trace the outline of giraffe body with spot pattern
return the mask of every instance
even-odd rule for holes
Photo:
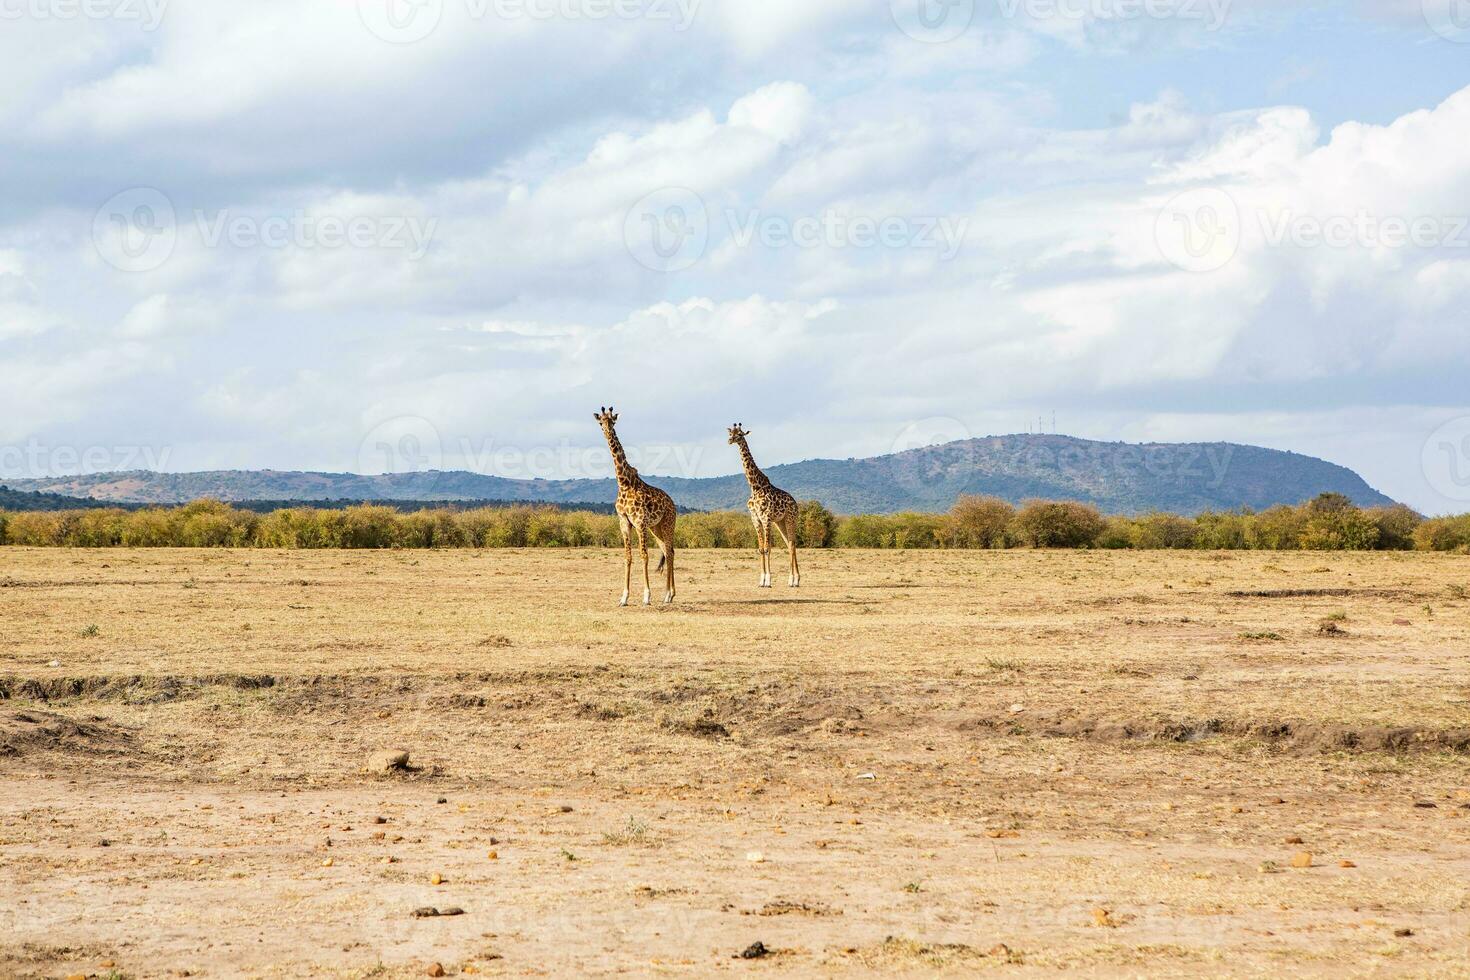
[[[751,492],[747,505],[756,531],[758,549],[762,564],[760,587],[772,588],[770,555],[771,545],[771,528],[775,528],[787,546],[789,558],[788,587],[800,587],[800,573],[796,550],[797,502],[792,495],[774,486],[756,464],[747,442],[748,432],[738,423],[728,430],[730,444],[738,447]]]
[[[648,535],[652,534],[658,543],[662,553],[658,567],[665,575],[664,604],[672,603],[675,596],[674,557],[674,539],[677,511],[672,499],[665,491],[645,483],[628,461],[614,428],[618,417],[612,407],[602,409],[595,417],[602,429],[613,460],[619,490],[615,505],[625,551],[625,587],[619,605],[628,605],[632,571],[632,540],[636,532],[643,562],[645,582],[644,605],[651,603],[651,580],[649,568]]]

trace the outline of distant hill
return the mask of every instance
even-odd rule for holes
[[[142,505],[132,504],[122,504],[112,501],[90,499],[53,493],[19,491],[0,484],[0,511],[59,511],[121,506],[137,507]]]
[[[294,508],[312,508],[324,510],[339,510],[363,504],[388,507],[401,512],[410,512],[432,507],[459,510],[482,508],[506,508],[520,506],[546,506],[549,502],[532,500],[479,499],[430,500],[418,499],[338,499],[252,499],[231,501],[232,505],[240,509],[261,513]],[[611,515],[615,512],[613,502],[572,501],[553,505],[558,509],[586,511]]]
[[[265,499],[231,500],[232,505],[240,509],[261,513],[284,509],[308,507],[327,510],[338,510],[364,504],[383,506],[405,512],[420,510],[437,503],[454,509],[501,508],[525,505],[535,506],[546,505],[546,501],[484,499],[467,499],[450,501],[354,499]],[[26,511],[47,512],[88,509],[113,508],[138,509],[159,504],[72,496],[55,493],[16,491],[0,484],[0,511]],[[614,514],[613,502],[574,501],[555,505],[560,509]]]
[[[814,460],[766,468],[773,482],[802,499],[818,499],[839,513],[890,513],[903,510],[945,510],[960,493],[991,494],[1016,502],[1032,497],[1088,501],[1111,513],[1139,513],[1158,509],[1192,515],[1206,509],[1266,508],[1276,504],[1295,504],[1327,491],[1342,493],[1364,507],[1393,503],[1349,469],[1300,454],[1236,444],[1132,444],[1090,441],[1057,435],[1010,435],[960,441],[867,459]],[[372,475],[268,471],[185,473],[123,472],[75,477],[9,481],[13,487],[114,501],[170,503],[208,496],[226,500],[394,500],[398,501],[503,500],[612,503],[617,494],[614,480],[511,480],[462,471]],[[671,493],[682,507],[704,510],[742,509],[749,490],[742,474],[704,479],[645,476]]]

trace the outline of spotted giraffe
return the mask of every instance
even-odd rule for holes
[[[612,456],[619,490],[615,506],[625,550],[625,586],[619,606],[628,605],[632,571],[632,532],[636,530],[643,562],[645,580],[644,605],[651,604],[651,588],[647,535],[651,530],[662,552],[658,566],[665,574],[665,604],[671,603],[675,598],[674,560],[674,538],[677,510],[670,496],[662,490],[645,483],[628,461],[614,428],[618,418],[612,407],[606,407],[594,416],[601,426]]]
[[[729,429],[729,443],[739,448],[745,473],[751,488],[751,495],[747,503],[757,534],[757,542],[762,564],[760,587],[772,588],[770,555],[772,525],[780,533],[789,551],[789,587],[800,587],[800,574],[796,551],[796,527],[798,510],[796,501],[790,494],[775,487],[755,463],[746,440],[749,433],[738,423]]]

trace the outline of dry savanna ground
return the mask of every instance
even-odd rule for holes
[[[68,976],[781,975],[1470,975],[1470,561],[1422,554],[808,552],[802,589],[756,590],[757,558],[743,552],[681,552],[676,606],[617,609],[622,554],[602,551],[381,552],[0,550],[0,976]],[[372,770],[374,752],[408,750],[407,769]]]

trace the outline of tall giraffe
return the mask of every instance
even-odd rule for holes
[[[800,574],[796,551],[796,526],[798,510],[796,501],[790,494],[775,487],[755,463],[746,440],[749,433],[738,423],[728,430],[730,445],[738,445],[744,470],[751,488],[751,495],[747,503],[756,530],[758,548],[762,562],[760,587],[772,588],[770,561],[770,528],[774,525],[781,535],[789,551],[789,587],[800,587]]]
[[[625,587],[619,606],[628,605],[632,568],[632,531],[636,529],[643,562],[645,580],[644,605],[651,604],[651,588],[647,535],[651,530],[662,551],[658,568],[665,572],[665,604],[671,603],[675,597],[674,560],[674,538],[677,510],[670,496],[662,490],[645,483],[628,461],[614,428],[618,418],[612,407],[606,407],[594,416],[601,426],[613,459],[619,491],[615,506],[625,550]]]

